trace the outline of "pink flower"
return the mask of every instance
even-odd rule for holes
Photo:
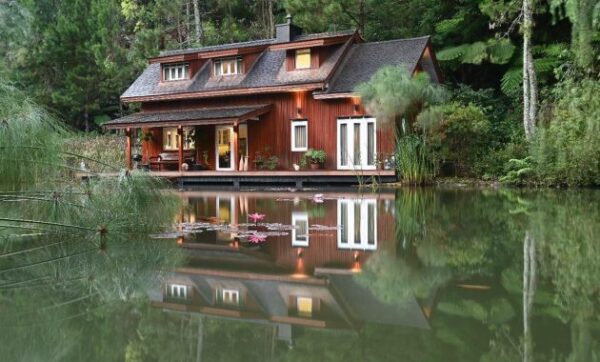
[[[261,214],[254,212],[256,213],[250,214],[249,213],[248,218],[254,222],[257,223],[265,218],[266,215],[265,214]]]
[[[263,234],[253,234],[249,236],[248,237],[248,242],[257,244],[263,242],[265,242],[267,236]]]

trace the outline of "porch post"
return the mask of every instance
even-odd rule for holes
[[[183,145],[184,141],[183,136],[183,129],[181,125],[177,127],[177,133],[179,142],[178,155],[178,169],[181,173],[182,169],[183,157]]]
[[[125,135],[126,133],[126,147],[125,151],[126,155],[126,164],[128,169],[131,170],[133,166],[132,163],[132,132],[130,128],[126,128]]]
[[[233,128],[233,151],[232,149],[233,157],[233,169],[235,170],[239,170],[239,165],[238,148],[239,128],[239,126],[237,122],[235,122]]]

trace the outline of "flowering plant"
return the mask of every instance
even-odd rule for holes
[[[267,215],[263,214],[261,214],[254,212],[256,213],[249,214],[248,217],[251,220],[255,223],[258,223],[258,221],[262,221],[265,217]]]

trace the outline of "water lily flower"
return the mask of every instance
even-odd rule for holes
[[[324,202],[323,198],[323,194],[315,194],[313,197],[313,201],[316,203],[322,203]]]
[[[257,244],[258,243],[265,242],[267,236],[263,234],[253,234],[249,236],[248,237],[248,242]]]
[[[259,223],[257,222],[260,221],[264,219],[266,215],[265,214],[261,214],[254,212],[256,213],[249,214],[248,217],[251,220],[255,223]]]

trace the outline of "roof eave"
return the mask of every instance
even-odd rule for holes
[[[337,93],[314,93],[313,96],[314,99],[335,99],[352,98],[357,97],[359,96],[352,92],[339,92]]]
[[[124,103],[170,100],[177,100],[192,99],[231,96],[263,93],[269,93],[290,92],[302,90],[304,91],[308,90],[323,89],[325,82],[314,82],[312,83],[303,83],[279,86],[275,86],[251,88],[244,88],[208,91],[167,94],[163,94],[143,96],[121,96],[120,100]]]

